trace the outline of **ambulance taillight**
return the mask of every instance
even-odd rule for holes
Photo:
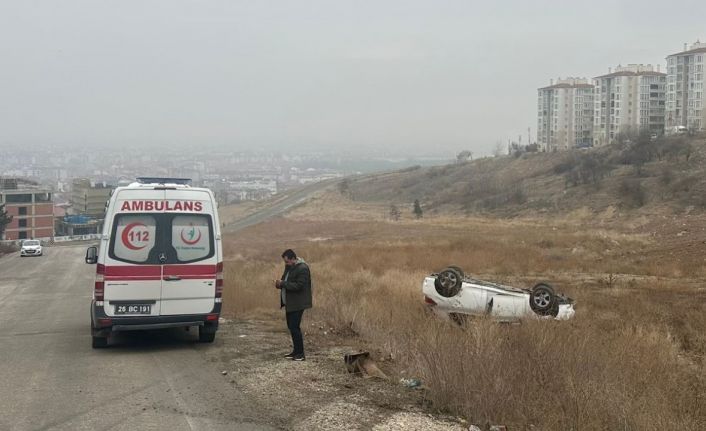
[[[218,298],[222,298],[223,284],[223,262],[219,262],[216,267],[216,284],[215,297]]]
[[[104,301],[104,283],[105,265],[101,264],[97,265],[95,280],[94,289],[94,297],[95,301]]]

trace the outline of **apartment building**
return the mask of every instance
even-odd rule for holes
[[[705,73],[704,69],[706,54],[706,44],[698,41],[689,47],[685,44],[682,52],[667,56],[667,78],[665,123],[667,131],[674,130],[680,126],[686,127],[691,131],[706,131],[706,102]]]
[[[538,107],[537,142],[541,151],[551,151],[592,146],[592,140],[594,107],[593,96],[594,86],[585,78],[559,78],[556,83],[551,80],[549,86],[538,89]]]
[[[54,237],[54,223],[52,193],[33,182],[14,178],[0,178],[0,203],[5,204],[5,211],[14,218],[6,227],[3,240],[15,240],[49,238]]]
[[[638,133],[642,131],[659,135],[664,134],[665,122],[665,95],[667,75],[651,65],[631,64],[616,67],[614,72],[610,68],[608,74],[594,78],[594,113],[593,146],[600,146],[612,143],[619,135],[629,133]]]
[[[72,214],[88,215],[95,218],[102,219],[104,214],[106,203],[110,196],[114,187],[103,183],[93,183],[90,179],[82,178],[72,180],[71,202],[72,206]]]

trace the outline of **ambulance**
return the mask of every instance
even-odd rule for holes
[[[223,260],[221,234],[215,198],[209,189],[192,187],[189,178],[152,178],[142,177],[130,185],[116,188],[107,203],[103,230],[99,246],[88,247],[85,259],[87,264],[97,264],[91,307],[92,348],[107,348],[109,335],[119,331],[145,330],[178,327],[198,327],[199,342],[209,343],[214,341],[222,305],[223,277]]]

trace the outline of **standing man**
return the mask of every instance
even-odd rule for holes
[[[280,290],[281,308],[285,307],[287,325],[292,337],[293,351],[289,354],[284,357],[296,361],[305,361],[303,338],[300,326],[304,310],[312,307],[312,301],[311,280],[309,267],[303,259],[297,257],[296,253],[292,249],[288,249],[283,252],[282,256],[285,266],[284,272],[280,280],[275,280],[275,287]]]

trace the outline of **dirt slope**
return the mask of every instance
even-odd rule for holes
[[[338,188],[341,193],[355,201],[366,202],[385,202],[407,205],[419,198],[425,211],[432,213],[471,213],[507,216],[561,213],[565,214],[584,207],[595,213],[614,207],[620,211],[660,211],[679,212],[695,209],[702,212],[706,206],[706,139],[700,137],[687,139],[665,139],[655,142],[643,140],[602,148],[551,153],[534,153],[483,159],[445,166],[424,168],[416,167],[391,173],[374,175],[348,180]]]

